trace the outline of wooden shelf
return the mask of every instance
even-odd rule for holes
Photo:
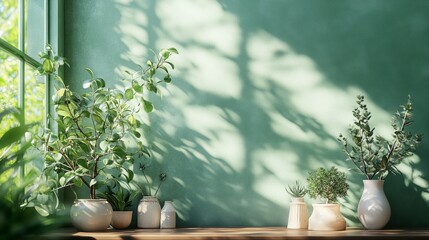
[[[135,240],[141,239],[148,240],[171,239],[193,239],[197,240],[210,239],[298,239],[408,239],[429,239],[429,230],[374,230],[348,229],[345,231],[318,231],[296,230],[291,230],[284,227],[245,227],[241,228],[190,228],[168,229],[145,229],[125,230],[121,231],[115,230],[109,230],[105,232],[75,232],[70,229],[55,233],[50,234],[45,237],[52,239],[91,239],[114,240],[132,239]]]

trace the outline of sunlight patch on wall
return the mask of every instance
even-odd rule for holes
[[[222,118],[223,112],[218,107],[190,106],[183,108],[185,118],[184,121],[187,126],[192,126],[194,130],[204,135],[208,139],[199,139],[198,142],[212,157],[226,161],[237,171],[241,171],[244,166],[244,146],[242,137],[236,128]],[[224,170],[229,171],[229,168]]]
[[[122,4],[118,9],[120,12],[120,17],[119,24],[115,27],[115,31],[118,32],[122,42],[128,47],[129,51],[125,52],[121,54],[121,58],[128,61],[130,60],[133,62],[141,62],[143,57],[147,57],[150,52],[147,46],[149,38],[148,34],[147,29],[149,22],[148,18],[143,9],[147,9],[146,3],[140,3],[142,2],[130,4],[125,1],[125,2],[117,0],[117,4]],[[136,4],[140,7],[135,7]]]
[[[255,177],[255,181],[253,185],[255,191],[264,196],[265,196],[279,205],[285,205],[289,202],[285,200],[288,196],[284,188],[287,184],[291,184],[298,180],[302,182],[305,182],[306,175],[300,171],[299,160],[299,156],[290,149],[286,150],[269,149],[255,151],[251,156],[254,161],[252,169],[253,174]]]
[[[250,68],[252,81],[257,85],[267,88],[280,88],[284,90],[288,103],[300,113],[319,122],[323,130],[335,139],[341,131],[343,133],[352,122],[352,111],[355,106],[355,96],[359,94],[367,95],[362,89],[351,87],[345,90],[339,88],[326,79],[318,69],[316,63],[309,57],[295,52],[287,43],[263,31],[260,31],[253,34],[249,40],[247,48],[248,53],[251,59]],[[390,124],[390,115],[374,103],[370,99],[366,98],[368,105],[372,111],[373,115],[373,124],[383,137],[387,134],[385,130]],[[289,123],[286,121],[279,121],[278,116],[271,114],[271,117],[275,116],[274,122],[281,125],[277,126],[273,126],[274,129],[287,128]]]
[[[156,14],[162,19],[161,25],[163,30],[169,33],[173,38],[180,42],[194,43],[204,46],[204,49],[214,49],[223,55],[230,57],[238,56],[239,52],[241,40],[241,32],[236,15],[224,11],[218,1],[179,0],[161,0],[157,2]]]

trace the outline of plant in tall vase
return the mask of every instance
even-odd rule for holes
[[[90,69],[86,68],[90,78],[83,83],[84,93],[80,94],[71,90],[57,73],[58,67],[64,64],[64,60],[55,55],[51,48],[47,48],[47,52],[42,54],[43,64],[40,70],[41,74],[48,74],[53,76],[57,81],[56,91],[53,97],[56,115],[53,119],[58,128],[53,130],[47,127],[41,131],[36,144],[43,153],[45,158],[45,164],[43,175],[48,187],[41,194],[48,195],[52,192],[55,196],[58,189],[71,186],[79,187],[86,186],[89,191],[90,200],[77,200],[71,209],[72,221],[78,229],[87,231],[104,230],[109,226],[111,215],[111,208],[107,201],[96,199],[96,189],[104,185],[111,179],[123,177],[129,182],[133,179],[134,175],[130,169],[137,155],[150,154],[141,139],[144,134],[141,130],[142,123],[135,117],[143,109],[148,113],[154,109],[153,104],[144,97],[144,92],[160,93],[159,84],[172,82],[168,68],[174,69],[174,65],[168,61],[169,57],[177,52],[175,48],[164,49],[158,54],[155,63],[149,60],[146,65],[133,73],[127,71],[129,78],[124,89],[108,88],[102,78],[96,77]],[[98,220],[87,219],[96,207],[86,205],[95,203],[105,205],[104,213],[110,213],[105,216],[100,215]],[[82,224],[83,220],[90,221]]]
[[[357,106],[353,111],[354,123],[349,127],[348,132],[352,141],[347,139],[344,135],[340,134],[338,140],[341,144],[348,160],[355,166],[355,170],[361,173],[365,176],[363,193],[358,206],[358,217],[363,226],[368,229],[381,229],[387,224],[390,218],[391,211],[389,203],[383,191],[384,180],[389,173],[397,174],[401,172],[396,167],[408,157],[412,156],[414,151],[423,138],[418,134],[411,134],[407,129],[413,122],[413,108],[410,95],[405,105],[400,106],[402,110],[397,112],[392,117],[393,138],[388,140],[374,133],[375,129],[370,126],[371,113],[368,109],[364,101],[364,96],[359,95],[356,102]]]
[[[290,205],[287,228],[292,229],[308,229],[308,211],[306,203],[304,201],[304,197],[308,191],[305,186],[301,185],[297,180],[294,185],[290,185],[285,189],[287,193],[289,193],[292,198]]]
[[[309,219],[308,230],[332,230],[334,231],[345,230],[346,226],[346,223],[340,211],[340,206],[337,202],[338,197],[346,197],[349,186],[347,183],[347,179],[344,172],[339,171],[336,167],[331,167],[330,169],[320,168],[314,171],[310,171],[307,179],[308,185],[308,195],[312,198],[325,200],[325,203],[319,204],[313,204],[313,211]]]
[[[140,164],[140,168],[139,168],[143,175],[146,181],[146,188],[143,187],[142,189],[147,189],[146,194],[143,190],[144,195],[140,202],[138,206],[137,213],[137,224],[138,228],[148,228],[152,229],[156,228],[160,228],[161,212],[161,207],[157,197],[156,197],[159,191],[162,184],[167,178],[167,174],[162,172],[159,174],[159,178],[158,185],[153,195],[152,194],[152,186],[151,182],[148,177],[147,173],[147,169],[148,165],[146,164]]]

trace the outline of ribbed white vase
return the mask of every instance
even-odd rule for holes
[[[292,229],[307,229],[308,227],[308,212],[306,203],[305,203],[303,198],[293,198],[291,204],[290,202],[290,207],[288,219],[288,223],[287,228]]]
[[[384,184],[384,180],[363,180],[364,186],[364,190],[358,205],[358,216],[360,221],[366,229],[382,229],[388,222],[390,218],[391,214],[391,210],[390,205],[387,199],[383,189]]]

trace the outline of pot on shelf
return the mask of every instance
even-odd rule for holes
[[[346,223],[340,211],[340,204],[312,204],[313,208],[313,211],[309,219],[309,223],[308,228],[309,230],[334,231],[341,231],[346,229]]]
[[[160,228],[160,224],[161,208],[159,202],[157,198],[153,196],[144,196],[140,202],[138,206],[137,217],[137,227],[140,228],[149,228],[151,229]]]
[[[307,229],[308,227],[308,212],[306,203],[304,202],[304,198],[293,198],[291,204],[290,202],[290,207],[288,219],[288,223],[287,228],[290,229]]]
[[[71,219],[72,224],[80,231],[106,231],[110,225],[112,217],[112,208],[108,201],[104,199],[77,199],[71,207],[70,213]]]
[[[128,228],[131,223],[132,219],[132,211],[113,211],[112,219],[111,222],[111,226],[116,229],[123,229]]]

